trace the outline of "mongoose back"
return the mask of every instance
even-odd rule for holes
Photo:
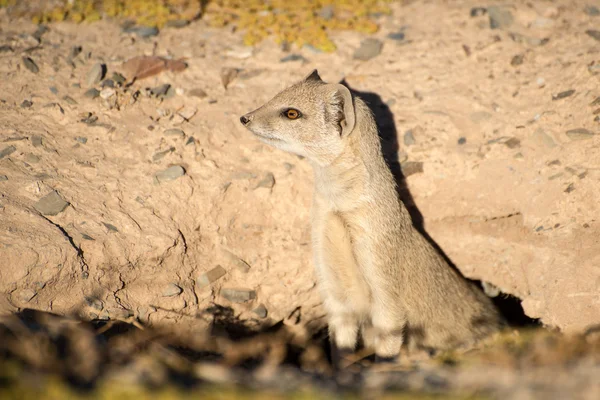
[[[239,121],[262,141],[277,148],[303,156],[313,165],[315,186],[312,210],[312,237],[314,262],[318,284],[327,314],[330,334],[336,347],[342,351],[354,351],[360,332],[366,347],[373,349],[378,358],[396,359],[404,342],[411,348],[442,349],[469,344],[497,330],[502,324],[502,319],[489,298],[451,267],[413,225],[408,211],[398,196],[395,180],[383,156],[375,120],[367,105],[344,85],[324,83],[315,70],[302,81],[282,91],[261,107],[241,117]]]

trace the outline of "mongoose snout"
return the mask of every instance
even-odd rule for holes
[[[328,317],[329,333],[336,347],[341,350],[354,350],[360,333],[366,347],[372,348],[379,358],[397,357],[403,344],[410,348],[442,349],[469,344],[499,329],[503,324],[503,320],[489,298],[451,266],[413,225],[408,211],[398,196],[395,180],[384,158],[374,117],[365,102],[341,84],[323,82],[316,70],[300,82],[282,91],[261,107],[241,117],[239,121],[262,141],[280,149],[304,156],[313,166],[315,187],[311,218],[313,258],[318,285]]]

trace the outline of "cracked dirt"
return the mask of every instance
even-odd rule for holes
[[[277,92],[317,68],[326,81],[344,80],[355,90],[376,95],[383,130],[396,137],[406,182],[416,208],[415,218],[466,276],[490,282],[506,293],[520,297],[526,315],[565,331],[580,331],[600,321],[600,168],[599,85],[600,41],[590,34],[600,19],[584,12],[586,3],[562,1],[503,4],[515,18],[509,26],[491,29],[488,14],[470,16],[475,2],[427,2],[395,3],[393,16],[380,16],[382,53],[367,61],[352,59],[365,35],[349,32],[331,34],[339,49],[333,54],[291,48],[295,61],[279,61],[290,54],[268,40],[253,48],[243,46],[241,33],[207,28],[200,20],[180,29],[164,28],[157,37],[140,38],[107,21],[86,25],[53,22],[38,42],[32,35],[38,27],[27,22],[10,20],[0,9],[0,45],[7,45],[0,54],[0,153],[0,163],[0,239],[0,310],[5,314],[25,307],[91,319],[137,319],[145,324],[175,324],[194,331],[206,326],[201,312],[215,303],[232,307],[237,315],[253,324],[267,325],[287,317],[299,307],[303,323],[318,329],[325,324],[310,260],[309,217],[312,187],[311,169],[306,161],[262,145],[239,125],[238,117],[260,105]],[[89,72],[97,62],[106,65],[106,80],[122,70],[123,62],[138,54],[183,58],[189,67],[179,73],[168,71],[115,90],[114,100],[87,97]],[[54,189],[69,206],[55,215],[43,215],[33,206]],[[157,98],[149,89],[171,84],[170,95]],[[221,76],[225,68],[233,72],[225,90]],[[40,71],[32,73],[23,58],[32,59]],[[402,40],[388,38],[388,34],[401,30]],[[83,50],[73,57],[74,46]]]

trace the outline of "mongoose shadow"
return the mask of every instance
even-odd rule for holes
[[[399,155],[400,146],[394,116],[389,107],[378,94],[371,92],[363,92],[353,89],[344,78],[340,83],[349,88],[352,93],[364,100],[371,110],[375,118],[384,157],[396,181],[396,186],[399,197],[408,210],[414,226],[439,253],[458,274],[463,275],[441,248],[426,231],[424,225],[424,217],[416,205],[408,187],[401,166]],[[492,299],[509,324],[513,326],[532,326],[539,325],[539,321],[526,316],[522,307],[520,298],[502,293]],[[483,290],[482,281],[465,278],[475,284]]]

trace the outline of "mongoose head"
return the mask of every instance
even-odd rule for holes
[[[329,84],[322,81],[316,69],[300,82],[282,91],[261,107],[241,117],[239,121],[262,141],[277,148],[303,156],[311,160],[321,163],[332,160],[343,151],[345,141],[354,129],[356,121],[354,100],[348,88],[341,84]]]

